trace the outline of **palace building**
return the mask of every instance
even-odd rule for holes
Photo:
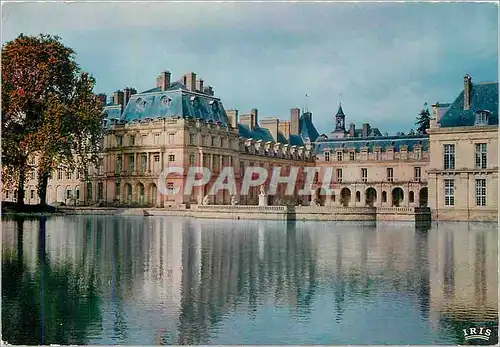
[[[211,194],[210,189],[224,168],[233,169],[237,192],[241,189],[245,168],[263,167],[270,177],[275,168],[280,167],[282,177],[288,175],[292,167],[299,167],[294,193],[304,187],[306,181],[305,168],[317,167],[310,196],[286,196],[284,184],[278,184],[276,193],[268,196],[268,205],[296,204],[341,207],[357,207],[398,208],[431,207],[433,219],[458,220],[495,220],[498,212],[498,83],[473,83],[469,75],[464,76],[464,89],[453,103],[437,103],[433,105],[433,118],[428,134],[400,133],[390,136],[364,122],[358,129],[352,122],[346,127],[346,114],[340,104],[333,120],[335,127],[329,135],[320,134],[314,125],[311,112],[292,107],[289,120],[261,118],[257,109],[241,114],[236,109],[226,110],[220,98],[216,97],[213,87],[208,85],[193,72],[183,75],[178,81],[171,81],[171,72],[163,71],[156,79],[156,87],[139,93],[130,87],[114,92],[111,99],[101,93],[105,116],[103,123],[105,130],[99,164],[91,173],[89,181],[84,182],[75,174],[60,167],[54,171],[48,185],[47,200],[48,204],[90,205],[97,204],[119,206],[184,207],[209,201],[212,205],[231,204],[235,198],[240,205],[257,205],[259,201],[259,187],[251,187],[247,195],[231,195],[227,189]],[[202,167],[210,169],[212,177],[206,185],[184,194],[187,172],[168,175],[166,182],[167,195],[162,194],[157,184],[160,173],[167,167]],[[36,158],[32,158],[25,186],[25,202],[31,204],[38,203],[37,189]],[[15,187],[3,186],[3,200],[15,201]],[[263,183],[267,191],[270,187],[270,178]]]
[[[462,220],[497,221],[498,213],[498,83],[491,82],[474,84],[470,76],[464,75],[464,87],[453,103],[447,104],[436,103],[433,107],[434,111],[434,119],[428,132],[431,149],[428,171],[429,193],[429,203],[434,219],[445,220]]]

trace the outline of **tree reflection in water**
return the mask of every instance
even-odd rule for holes
[[[75,264],[69,261],[59,261],[52,264],[45,250],[45,217],[40,222],[39,235],[40,239],[38,260],[39,264],[34,272],[28,271],[23,259],[23,219],[17,219],[17,252],[4,251],[2,262],[2,334],[7,341],[12,344],[29,344],[33,345],[46,344],[87,344],[90,330],[99,330],[101,320],[100,301],[94,268],[89,272],[83,271],[84,263]]]

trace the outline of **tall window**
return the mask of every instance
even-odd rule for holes
[[[128,157],[129,170],[131,171],[135,170],[135,156],[134,154],[130,154]]]
[[[70,180],[72,176],[72,172],[68,169],[66,173],[66,179]]]
[[[175,161],[175,155],[170,155],[168,156],[169,162],[171,162]]]
[[[447,170],[451,170],[455,169],[455,145],[453,144],[445,144],[444,147],[444,169]]]
[[[314,183],[318,183],[319,179],[319,173],[317,172],[315,172],[314,177]]]
[[[215,147],[216,145],[216,137],[214,136],[212,136],[211,141],[211,146]]]
[[[452,179],[445,179],[444,181],[444,185],[445,205],[448,206],[454,206],[454,180]]]
[[[330,161],[330,153],[331,152],[327,151],[324,153],[325,157],[325,161]]]
[[[476,168],[482,169],[486,169],[487,167],[487,144],[483,143],[481,143],[475,145],[475,156]]]
[[[194,145],[195,143],[195,134],[190,133],[189,136],[189,144]]]
[[[387,168],[387,181],[389,182],[393,182],[393,168]]]
[[[62,168],[58,168],[57,171],[57,178],[58,180],[62,179],[63,175],[63,170]]]
[[[337,169],[336,172],[337,181],[340,182],[342,182],[342,169]]]
[[[123,138],[122,135],[116,135],[116,146],[120,146],[118,147],[122,146],[122,142]]]
[[[193,166],[194,164],[195,166],[195,156],[194,154],[190,154],[189,160],[189,164]]]
[[[160,134],[158,133],[156,134],[154,134],[154,144],[156,145],[160,144]]]
[[[339,152],[341,151],[337,152],[337,161],[343,161],[343,152]]]
[[[30,171],[30,177],[33,181],[36,177],[36,169],[32,167]]]
[[[133,135],[131,135],[129,139],[129,145],[131,146],[135,145],[135,136]]]
[[[486,206],[486,179],[476,179],[476,205],[479,206]]]
[[[415,158],[418,160],[422,159],[421,158],[421,150],[419,149],[415,149]]]
[[[121,186],[120,188],[120,183],[117,182],[115,185],[115,194],[116,192],[115,196],[116,200],[120,200],[121,190],[120,191]]]
[[[375,153],[375,158],[376,160],[380,160],[380,152],[378,149]]]
[[[174,133],[170,133],[169,135],[168,142],[169,144],[173,144],[174,142]]]
[[[362,178],[362,182],[367,182],[367,168],[362,168],[361,170]]]
[[[144,172],[147,170],[147,154],[143,153],[142,155],[141,153],[141,171]]]
[[[414,170],[414,177],[415,181],[420,182],[421,178],[421,168],[419,167],[415,167]]]
[[[350,161],[354,161],[355,159],[355,152],[353,151],[352,150],[349,154],[349,159]]]
[[[155,154],[153,158],[154,158],[154,162],[160,162],[160,155],[159,154]]]
[[[117,155],[116,158],[116,167],[115,171],[118,173],[120,173],[122,170],[122,157],[121,155]]]

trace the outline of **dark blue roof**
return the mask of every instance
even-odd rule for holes
[[[359,152],[362,147],[368,147],[369,151],[373,151],[374,146],[378,146],[383,150],[392,145],[395,152],[398,152],[402,146],[407,145],[410,152],[414,146],[420,144],[423,151],[428,151],[429,143],[428,136],[417,135],[419,136],[388,136],[362,139],[356,138],[332,139],[319,139],[315,143],[315,153],[322,153],[327,149],[341,148],[354,149]]]
[[[475,124],[475,112],[486,110],[490,112],[489,121],[489,125],[498,125],[498,83],[486,83],[472,84],[470,106],[470,110],[463,110],[464,100],[464,94],[463,90],[440,120],[440,127],[449,127],[472,126]]]
[[[301,136],[299,135],[290,135],[289,138],[289,144],[293,146],[303,146],[304,144],[304,142]]]
[[[299,120],[299,131],[300,135],[304,140],[308,138],[312,142],[313,142],[318,138],[319,134],[314,125],[312,122],[312,114],[309,112],[305,112],[307,113],[302,114]]]
[[[223,106],[220,100],[211,96],[202,94],[189,92],[184,89],[180,88],[175,90],[169,90],[162,92],[152,92],[136,94],[131,97],[123,113],[122,118],[125,121],[139,120],[147,118],[155,119],[160,117],[169,118],[167,117],[177,116],[185,118],[190,117],[207,121],[218,122],[222,124],[228,124],[227,116]]]

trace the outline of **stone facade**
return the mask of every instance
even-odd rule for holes
[[[431,151],[428,173],[429,189],[429,203],[434,219],[445,220],[480,221],[498,221],[498,84],[492,83],[486,83],[473,86],[471,80],[466,75],[464,90],[453,104],[449,104],[450,109],[439,118],[438,109],[434,106],[434,119],[429,130]],[[471,100],[466,96],[468,88],[473,89],[469,91]]]
[[[386,136],[365,122],[359,129],[352,122],[346,130],[346,116],[341,105],[334,117],[335,127],[330,136],[320,135],[314,126],[311,113],[292,108],[289,121],[266,117],[260,121],[257,108],[239,116],[238,110],[225,111],[220,99],[214,96],[215,92],[193,73],[185,74],[179,81],[171,82],[170,72],[164,71],[157,77],[156,88],[140,93],[131,87],[115,92],[110,103],[106,103],[107,97],[101,94],[106,115],[103,125],[106,129],[99,166],[91,171],[89,181],[85,183],[75,174],[59,167],[55,170],[48,184],[47,201],[50,205],[56,202],[72,205],[91,205],[97,203],[132,206],[177,207],[201,203],[222,170],[229,167],[233,170],[238,193],[246,167],[264,167],[270,176],[275,167],[281,167],[281,175],[286,175],[292,167],[300,168],[294,192],[303,188],[306,180],[304,169],[313,166],[318,168],[310,195],[305,197],[285,197],[285,188],[278,184],[277,193],[268,197],[268,205],[292,204],[338,207],[413,208],[430,206],[435,220],[496,220],[498,211],[498,83],[472,84],[470,77],[464,77],[464,90],[454,103],[437,103],[433,105],[434,115],[428,134]],[[248,195],[232,197],[226,189],[209,196],[209,204],[230,205],[233,198],[243,205],[258,205],[259,187],[252,187]],[[212,176],[206,187],[196,187],[190,195],[183,194],[188,168],[195,166],[211,169]],[[36,161],[32,161],[27,175],[25,201],[28,205],[37,203]],[[180,189],[181,193],[162,195],[157,185],[159,175],[164,169],[173,166],[187,169],[181,174],[169,174],[166,183],[166,190]],[[3,201],[15,201],[15,187],[2,187]],[[270,178],[263,185],[269,190]]]

